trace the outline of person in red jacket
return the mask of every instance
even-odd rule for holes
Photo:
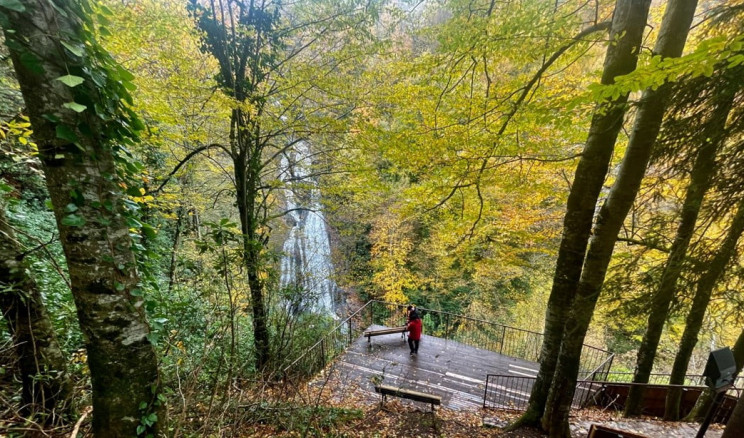
[[[422,331],[422,322],[418,315],[418,312],[414,310],[410,315],[410,318],[407,326],[409,335],[408,338],[408,343],[411,351],[410,354],[411,355],[417,354]]]

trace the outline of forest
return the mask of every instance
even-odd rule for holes
[[[534,380],[524,406],[504,430],[477,427],[464,436],[572,436],[569,424],[588,345],[613,354],[608,369],[632,382],[618,417],[643,417],[646,385],[662,374],[669,389],[662,403],[664,420],[702,422],[715,394],[704,390],[691,411],[683,408],[683,386],[703,373],[710,351],[730,347],[738,373],[744,365],[744,39],[744,0],[290,0],[0,0],[0,389],[0,437],[388,436],[389,431],[359,426],[380,401],[351,404],[294,394],[354,341],[360,309],[372,302],[423,308],[424,335],[461,336],[473,329],[465,323],[444,326],[444,314],[540,333]],[[739,379],[731,398],[736,405],[721,436],[744,437],[744,383]],[[444,406],[434,414],[435,436],[448,436]],[[302,359],[322,347],[322,365]],[[338,332],[347,344],[318,344]]]

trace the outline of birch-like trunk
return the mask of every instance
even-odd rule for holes
[[[664,84],[656,90],[647,89],[642,96],[629,142],[617,179],[600,210],[584,263],[572,308],[566,323],[558,359],[542,423],[543,428],[553,437],[570,437],[568,426],[568,416],[575,390],[583,344],[604,280],[618,234],[639,190],[650,156],[652,147],[659,132],[669,92],[669,84]],[[697,4],[696,0],[673,0],[667,6],[654,53],[665,57],[673,57],[681,55]]]
[[[13,231],[6,218],[4,209],[0,204],[0,311],[7,324],[19,363],[22,387],[21,412],[25,415],[46,421],[54,421],[53,415],[65,412],[72,392],[72,383],[67,372],[66,360],[55,335],[52,323],[46,311],[38,285],[30,275],[30,269]],[[36,417],[36,413],[47,415]]]
[[[46,0],[23,2],[23,12],[8,11],[9,25],[3,29],[27,108],[66,258],[81,330],[85,339],[93,392],[93,432],[96,437],[134,437],[144,412],[139,405],[144,402],[148,413],[158,413],[159,421],[147,431],[155,433],[164,420],[163,409],[153,405],[160,386],[155,351],[148,338],[150,330],[145,317],[142,297],[132,295],[139,283],[127,221],[122,215],[122,197],[112,152],[112,140],[103,138],[104,128],[101,119],[94,114],[92,106],[81,113],[65,108],[63,104],[74,101],[72,89],[57,79],[73,71],[87,79],[79,86],[98,105],[109,105],[111,98],[87,76],[87,56],[72,58],[64,51],[61,41],[83,36],[81,17],[74,3],[56,3]],[[56,128],[63,125],[74,131],[78,139],[76,143],[57,137]],[[71,213],[71,206],[75,207],[75,216],[85,221],[62,222]],[[40,68],[28,68],[30,55],[37,59]],[[89,128],[81,131],[80,125]]]
[[[622,126],[628,94],[624,94],[607,105],[602,105],[594,113],[585,147],[575,173],[564,219],[563,234],[559,250],[551,293],[549,297],[545,321],[545,333],[540,356],[540,369],[531,393],[528,409],[517,424],[538,425],[544,411],[552,378],[556,365],[565,323],[579,280],[596,204],[604,181],[617,137]],[[601,83],[607,85],[613,84],[615,77],[632,72],[636,67],[637,55],[645,26],[650,0],[617,0],[609,39],[614,42],[608,46]]]

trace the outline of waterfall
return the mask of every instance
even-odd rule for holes
[[[281,271],[280,284],[281,288],[293,288],[300,291],[300,298],[287,303],[294,313],[313,312],[336,317],[334,310],[334,299],[337,287],[333,278],[333,268],[328,233],[320,202],[320,192],[314,180],[309,177],[310,161],[310,147],[305,141],[297,142],[292,151],[282,157],[281,163],[282,179],[286,186],[286,206],[288,211],[286,219],[291,227],[284,243],[280,267]]]

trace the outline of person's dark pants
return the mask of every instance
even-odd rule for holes
[[[413,353],[417,354],[419,346],[419,340],[414,340],[409,337],[408,339],[408,343],[410,348],[411,353]]]

